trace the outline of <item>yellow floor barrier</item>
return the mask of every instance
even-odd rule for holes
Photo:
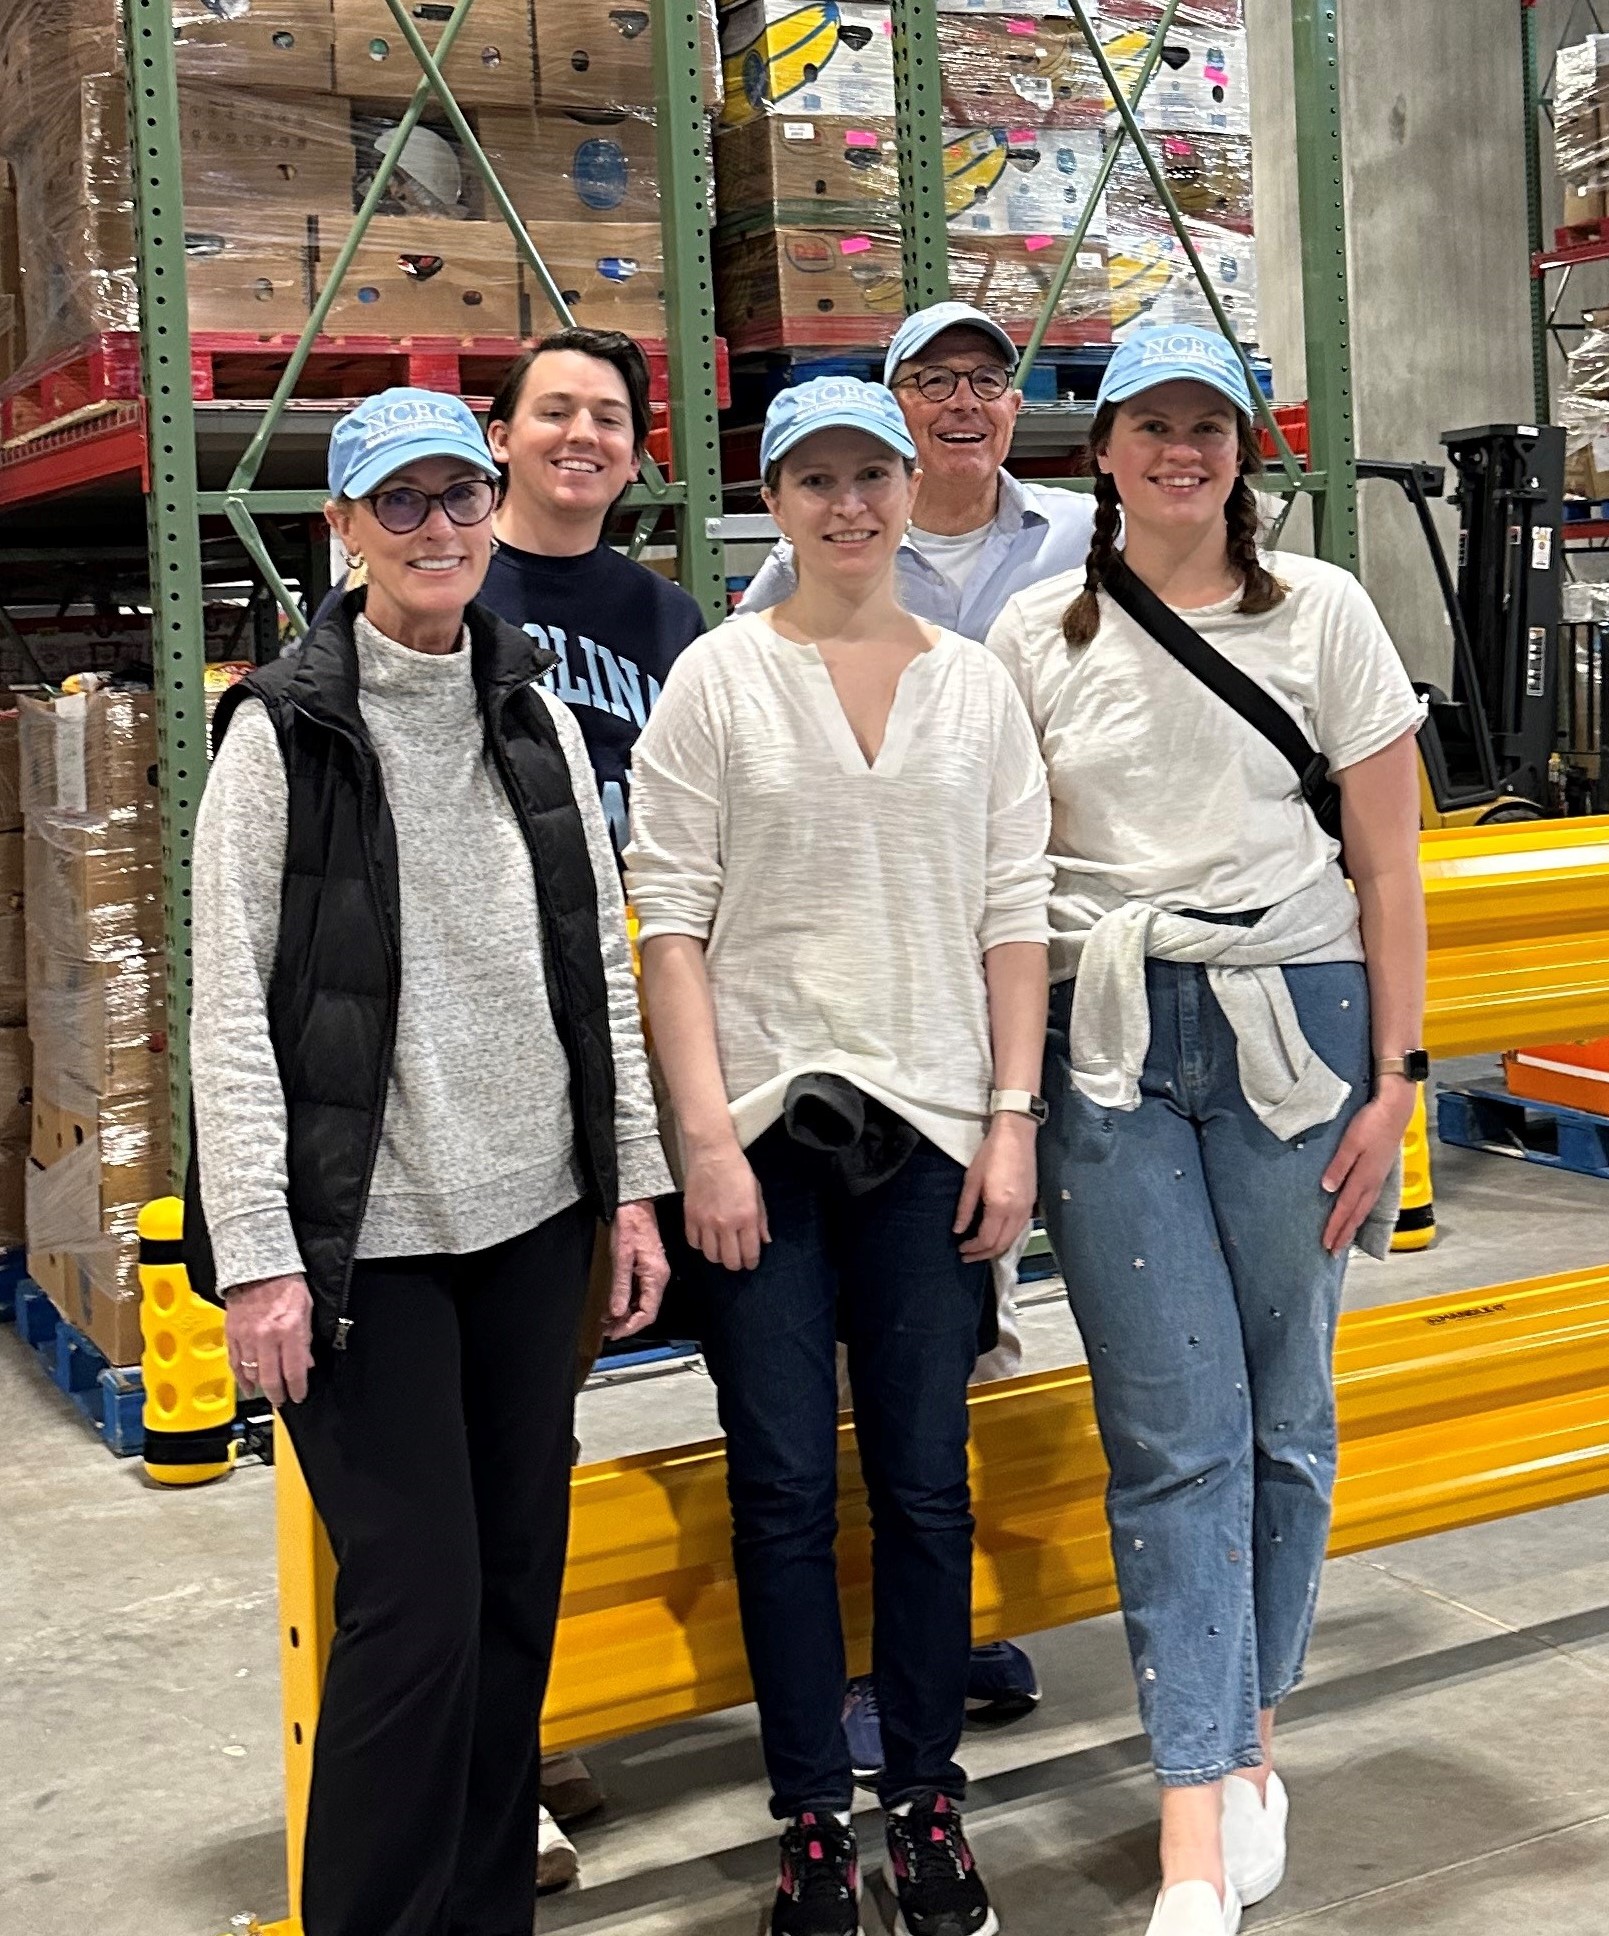
[[[1339,1328],[1336,1371],[1343,1448],[1331,1554],[1343,1554],[1609,1491],[1609,1266],[1347,1315]],[[582,1745],[724,1708],[749,1698],[731,1566],[722,1444],[716,1440],[576,1469],[572,1484],[574,1521],[545,1742],[551,1748]],[[971,1395],[976,1542],[975,1631],[980,1640],[1014,1636],[1104,1613],[1117,1605],[1102,1502],[1106,1476],[1084,1367],[1070,1367],[975,1389]],[[284,1433],[277,1479],[290,1890],[297,1899],[302,1825],[321,1673],[331,1634],[333,1564]],[[841,1580],[852,1658],[864,1666],[871,1622],[867,1514],[848,1424],[841,1436]]]
[[[1428,995],[1424,1046],[1435,1056],[1455,1056],[1609,1033],[1609,816],[1428,831],[1421,836],[1421,871],[1425,886],[1429,938]]]

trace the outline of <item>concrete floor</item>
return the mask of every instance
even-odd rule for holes
[[[253,1466],[196,1495],[158,1493],[95,1445],[8,1332],[0,1332],[0,1932],[13,1936],[216,1936],[242,1908],[270,1919],[284,1912],[270,1474]],[[1609,1498],[1330,1564],[1307,1685],[1286,1708],[1281,1759],[1294,1796],[1291,1878],[1247,1929],[1314,1928],[1329,1936],[1433,1935],[1526,1925],[1554,1936],[1603,1931],[1609,1838]],[[1007,1932],[1022,1936],[1143,1932],[1155,1881],[1153,1802],[1119,1626],[1108,1618],[1034,1638],[1046,1699],[1031,1720],[963,1744],[974,1785],[968,1820]],[[644,1936],[753,1936],[772,1881],[773,1842],[751,1712],[745,1709],[600,1748],[590,1759],[615,1804],[580,1840],[585,1888],[543,1904],[540,1928]],[[1365,1306],[1602,1261],[1609,1250],[1609,1185],[1450,1149],[1437,1154],[1438,1247],[1382,1265],[1354,1260],[1348,1303]],[[708,1435],[714,1428],[710,1385],[699,1372],[682,1372],[587,1393],[581,1430],[591,1458]],[[1026,1313],[1030,1365],[1069,1362],[1081,1354],[1064,1306],[1048,1297]],[[872,1895],[867,1935],[886,1926],[887,1898]]]

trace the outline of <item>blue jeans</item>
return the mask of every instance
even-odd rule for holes
[[[1088,1354],[1099,1426],[1112,1473],[1107,1498],[1113,1550],[1142,1717],[1162,1784],[1195,1785],[1259,1763],[1258,1712],[1280,1702],[1300,1680],[1327,1539],[1336,1460],[1332,1354],[1345,1262],[1324,1251],[1320,1237],[1331,1207],[1320,1178],[1370,1084],[1369,1010],[1363,966],[1348,962],[1284,970],[1306,1039],[1354,1092],[1336,1119],[1285,1144],[1257,1122],[1240,1089],[1234,1036],[1198,964],[1147,963],[1152,1036],[1136,1111],[1104,1111],[1071,1087],[1067,1050],[1071,984],[1053,989],[1043,1084],[1052,1112],[1039,1144],[1042,1211]]]
[[[963,1168],[924,1139],[891,1180],[852,1199],[825,1158],[795,1145],[779,1124],[747,1151],[763,1191],[771,1237],[755,1270],[734,1272],[695,1258],[705,1311],[703,1341],[725,1431],[735,1567],[746,1650],[757,1697],[774,1816],[850,1808],[855,1784],[841,1720],[847,1678],[834,1549],[837,1526],[837,1338],[845,1335],[861,1465],[870,1500],[873,1535],[873,1665],[886,1759],[878,1790],[885,1807],[935,1791],[961,1801],[966,1780],[953,1759],[963,1723],[970,1642],[972,1519],[967,1468],[968,1386],[989,1270],[963,1261],[951,1229],[964,1178]]]

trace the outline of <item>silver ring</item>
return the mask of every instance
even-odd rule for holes
[[[257,1361],[252,1361],[240,1360],[240,1369],[244,1371],[256,1371],[259,1367]]]

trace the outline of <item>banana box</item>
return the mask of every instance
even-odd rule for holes
[[[749,0],[720,19],[725,100],[723,125],[740,126],[759,115],[893,117],[895,110],[891,16],[887,5],[858,4],[856,0],[815,0],[801,6],[796,0]]]
[[[625,223],[658,222],[660,213],[657,132],[652,111],[640,108],[611,110],[551,109],[483,110],[477,120],[481,145],[516,209],[526,221]]]
[[[953,232],[948,240],[951,295],[980,308],[1007,327],[1018,342],[1026,341],[1040,314],[1065,249],[1065,238],[1046,234],[990,236]],[[1045,342],[1055,346],[1104,343],[1111,339],[1107,252],[1103,244],[1087,243],[1080,247]]]
[[[1215,32],[1245,28],[1245,0],[1180,0],[1173,22],[1181,30],[1194,29]],[[1123,22],[1154,31],[1162,12],[1160,0],[1100,0],[1100,16],[1103,23]]]
[[[593,109],[652,107],[655,103],[654,28],[656,0],[540,0],[533,12],[537,102],[542,106]],[[720,77],[715,15],[712,0],[702,0],[699,9],[703,94],[706,107],[712,112],[720,107]]]
[[[554,222],[528,224],[530,237],[577,323],[584,327],[619,330],[636,337],[658,341],[666,339],[662,238],[658,224]],[[545,290],[522,260],[522,335],[539,336],[559,326]]]
[[[1075,21],[1061,17],[940,14],[937,23],[944,117],[948,125],[966,127],[1102,127],[1108,102],[1097,64]]]
[[[738,227],[852,227],[869,222],[896,227],[899,220],[899,178],[894,118],[762,115],[721,133],[716,148],[717,217],[726,233]]]
[[[1180,243],[1163,217],[1159,225],[1128,227],[1113,221],[1110,234],[1111,321],[1114,340],[1121,340],[1138,328],[1153,324],[1193,324],[1215,329],[1216,321]],[[1239,339],[1252,346],[1259,340],[1255,243],[1251,235],[1188,220],[1185,227]]]
[[[1076,227],[1089,200],[1102,157],[1103,139],[1098,131],[1016,127],[948,130],[943,148],[946,207],[950,230],[981,234],[1068,234]],[[1105,196],[1097,204],[1087,237],[1097,243],[1106,238]]]
[[[1250,233],[1254,225],[1251,143],[1247,136],[1167,132],[1153,139],[1150,149],[1181,212],[1187,217]],[[1160,204],[1148,172],[1131,145],[1125,144],[1111,179],[1108,201],[1113,220],[1135,226],[1160,215]]]
[[[1247,38],[1245,29],[1205,30],[1173,27],[1169,33],[1156,68],[1139,104],[1137,120],[1146,131],[1188,131],[1251,135]],[[1152,37],[1146,28],[1128,28],[1108,22],[1102,28],[1103,49],[1126,96],[1132,93]],[[1115,104],[1107,94],[1105,104],[1115,112]]]
[[[781,229],[717,240],[715,251],[718,326],[734,351],[803,347],[876,348],[886,344],[904,313],[902,246],[897,226],[856,229]]]

